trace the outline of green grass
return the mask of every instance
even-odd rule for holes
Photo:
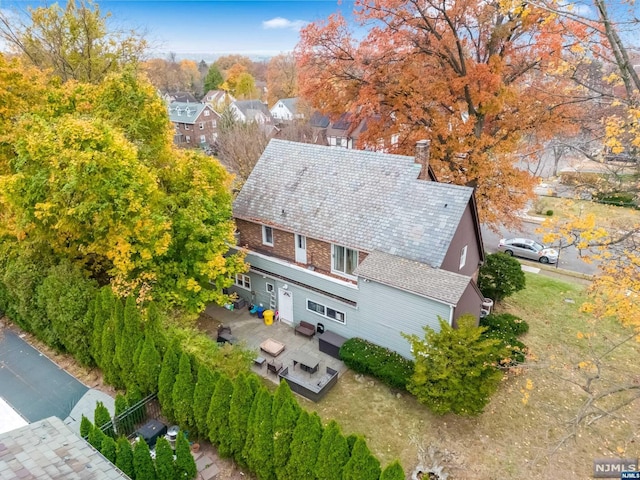
[[[448,415],[441,417],[433,415],[408,394],[399,395],[370,378],[346,373],[321,404],[307,404],[308,408],[316,409],[324,419],[335,418],[347,433],[365,433],[371,449],[385,464],[399,457],[407,474],[417,465],[419,447],[433,446],[443,453],[445,470],[451,474],[450,479],[496,479],[519,478],[551,479],[564,478],[590,478],[593,458],[619,455],[618,447],[626,457],[640,457],[640,440],[637,436],[640,423],[640,408],[631,406],[619,411],[620,417],[607,417],[588,427],[580,427],[576,438],[565,443],[554,451],[568,431],[569,423],[586,397],[577,384],[584,383],[586,370],[578,367],[579,362],[588,360],[594,352],[602,352],[629,333],[614,321],[596,321],[587,314],[580,312],[580,306],[586,298],[585,287],[536,274],[527,274],[527,288],[497,306],[497,311],[513,313],[528,321],[531,331],[520,339],[532,349],[525,367],[508,375],[483,414],[475,418],[465,418]],[[640,343],[628,342],[616,351],[602,372],[603,379],[594,384],[602,389],[640,376]]]
[[[553,210],[554,214],[551,218],[562,220],[583,216],[592,213],[599,219],[600,224],[604,227],[640,224],[640,211],[635,209],[603,204],[595,202],[583,200],[572,200],[556,197],[541,197],[536,203],[530,214],[543,216],[547,210]]]

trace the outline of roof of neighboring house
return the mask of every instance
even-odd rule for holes
[[[281,103],[293,114],[297,114],[297,109],[298,99],[299,98],[296,97],[292,98],[279,99],[276,103],[277,106],[280,102]]]
[[[169,106],[169,113],[170,121],[176,123],[194,124],[202,112],[206,109],[210,110],[215,115],[219,116],[216,112],[207,105],[202,103],[178,102],[172,102]]]
[[[351,113],[344,113],[334,122],[330,123],[327,129],[327,137],[343,137],[348,136],[351,138],[358,138],[359,134],[366,129],[366,121],[362,119],[354,128],[354,119]]]
[[[79,480],[92,478],[106,480],[129,479],[129,477],[118,469],[84,440],[77,435],[57,417],[50,417],[0,435],[0,478],[23,478]]]
[[[425,263],[435,268],[440,267],[473,192],[472,188],[416,179],[420,170],[413,157],[300,143],[272,139],[234,202],[234,217],[274,226],[314,238],[369,252],[379,251]]]
[[[176,92],[168,95],[172,98],[174,102],[186,102],[197,103],[198,101],[192,93],[188,92]]]
[[[312,127],[321,128],[327,128],[330,122],[330,117],[327,115],[323,115],[320,111],[315,111],[311,116],[309,122]]]
[[[247,121],[255,120],[257,113],[263,113],[270,121],[272,117],[267,105],[259,100],[244,100],[242,101],[236,101],[232,103],[244,116]]]
[[[430,267],[426,264],[378,251],[370,252],[354,273],[359,276],[368,279],[390,286],[443,302],[455,306],[463,295],[465,290],[471,281],[471,277],[448,271]]]
[[[207,92],[203,99],[204,102],[208,102],[214,104],[219,104],[224,102],[228,100],[228,101],[232,102],[236,100],[231,94],[223,90],[211,90]]]

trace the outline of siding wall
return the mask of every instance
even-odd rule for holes
[[[438,315],[449,322],[451,308],[447,305],[383,285],[376,282],[367,282],[360,280],[358,286],[339,283],[302,268],[293,268],[249,253],[246,261],[252,266],[309,286],[324,291],[327,295],[313,291],[280,278],[269,278],[269,274],[250,272],[252,291],[236,287],[232,289],[248,301],[260,303],[267,306],[266,282],[273,284],[276,290],[286,284],[293,295],[293,306],[295,323],[304,320],[313,324],[322,323],[326,329],[347,337],[360,337],[394,350],[411,359],[410,345],[399,333],[424,335],[423,326],[428,325],[435,329],[439,328]],[[344,313],[346,317],[345,325],[306,309],[308,299]],[[356,303],[352,305],[332,297],[333,295]]]
[[[442,269],[468,276],[475,276],[479,267],[480,259],[480,254],[477,237],[470,205],[467,205],[460,222],[443,261],[441,267]],[[467,245],[466,261],[464,267],[460,270],[460,254],[465,245]]]
[[[465,290],[454,311],[454,326],[457,318],[464,314],[473,314],[478,320],[482,306],[483,298],[475,283],[470,283]]]

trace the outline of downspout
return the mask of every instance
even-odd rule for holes
[[[452,328],[453,326],[453,321],[454,309],[455,307],[453,305],[449,305],[450,309],[449,320],[449,324]]]

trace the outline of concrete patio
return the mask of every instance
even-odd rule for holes
[[[319,350],[318,333],[312,338],[295,334],[293,326],[275,320],[272,325],[265,325],[264,320],[250,314],[247,307],[236,310],[230,310],[210,304],[205,310],[206,314],[222,324],[231,328],[232,335],[247,348],[255,350],[256,357],[262,356],[266,361],[262,366],[254,365],[252,368],[254,372],[277,383],[279,377],[268,371],[266,362],[274,360],[269,354],[260,351],[259,345],[269,338],[285,344],[285,350],[275,358],[276,361],[282,363],[283,369],[288,367],[290,372],[295,370],[295,375],[308,380],[321,377],[328,367],[338,371],[340,375],[346,371],[346,367],[343,362],[324,353]],[[294,363],[293,359],[297,353],[311,356],[319,360],[318,372],[312,373],[305,372],[298,366],[294,369]],[[214,331],[208,329],[212,338],[216,338]]]

